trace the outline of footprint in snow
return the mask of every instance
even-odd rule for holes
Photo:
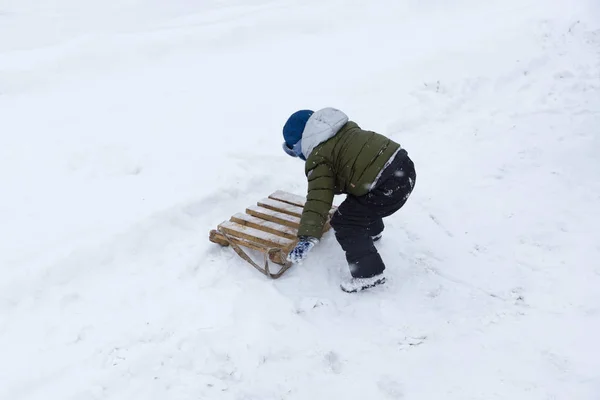
[[[402,386],[399,382],[392,378],[387,376],[383,376],[377,383],[378,388],[387,398],[394,399],[403,399],[404,397]]]
[[[309,311],[323,307],[327,307],[329,304],[326,299],[321,299],[310,297],[301,299],[298,305],[295,310],[296,314],[302,314]]]
[[[524,290],[522,287],[516,287],[511,290],[511,296],[513,299],[516,305],[520,305],[525,304],[525,299],[523,294]]]
[[[337,374],[341,373],[342,363],[338,354],[332,351],[329,352],[324,355],[324,358],[327,366],[333,373]]]
[[[422,345],[427,339],[427,335],[422,335],[424,336],[410,337],[405,337],[402,341],[398,343],[401,350],[402,349],[403,350],[413,348]]]
[[[429,291],[427,294],[427,296],[433,299],[439,297],[443,290],[444,289],[442,285],[440,285],[434,289]]]

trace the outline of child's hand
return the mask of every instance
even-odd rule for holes
[[[307,256],[312,247],[319,242],[319,239],[311,237],[300,237],[300,240],[295,247],[289,254],[287,260],[293,263],[299,263],[304,260]]]

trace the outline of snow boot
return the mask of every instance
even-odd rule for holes
[[[343,291],[347,293],[354,293],[362,291],[385,283],[386,279],[384,275],[380,274],[369,278],[351,278],[348,282],[343,282],[340,286]]]

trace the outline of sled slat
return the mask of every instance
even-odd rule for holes
[[[294,240],[296,237],[297,230],[278,223],[255,217],[254,216],[242,213],[236,213],[231,219],[233,222],[273,234],[279,236]]]
[[[292,205],[303,208],[306,202],[306,197],[301,196],[286,192],[279,190],[277,190],[268,197],[271,199],[276,200]]]
[[[265,198],[258,202],[259,206],[273,210],[282,213],[290,215],[297,217],[301,217],[303,210],[303,208],[276,200]]]
[[[275,200],[302,208],[303,209],[306,203],[306,199],[305,197],[286,192],[284,191],[278,190],[269,196],[269,199]],[[337,206],[333,205],[328,215],[332,215],[337,210]]]
[[[231,237],[231,241],[239,246],[242,246],[264,253],[268,252],[269,246],[262,245],[262,244],[239,238]],[[219,232],[215,230],[210,230],[210,241],[224,246],[229,246],[228,239]],[[277,264],[284,265],[286,262],[286,260],[282,258],[282,253],[276,253],[275,257],[270,257],[271,261]]]
[[[255,217],[260,218],[283,225],[293,228],[298,229],[300,225],[300,218],[286,214],[262,207],[258,206],[252,206],[247,208],[246,212],[250,215]]]
[[[237,244],[245,246],[258,251],[264,252],[268,250],[269,246],[243,239],[238,237],[234,237],[230,236],[233,241]],[[215,243],[220,244],[228,247],[229,243],[226,237],[216,230],[211,230],[210,235],[210,240]]]
[[[224,246],[229,246],[229,243],[227,239],[220,233],[216,230],[211,230],[210,232],[209,239],[211,242]]]
[[[294,245],[295,241],[290,239],[279,236],[230,221],[226,221],[219,225],[219,228],[226,233],[231,236],[244,239],[264,245],[272,247],[287,249]]]

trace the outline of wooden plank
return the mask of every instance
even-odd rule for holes
[[[266,253],[270,246],[267,246],[247,240],[239,238],[231,237],[232,242],[240,246],[246,247],[258,251],[262,253]],[[229,246],[228,239],[219,232],[215,230],[211,230],[210,235],[210,241],[214,243],[220,244],[224,246]],[[276,253],[269,259],[273,262],[280,265],[285,265],[287,261],[285,258],[288,254],[280,253]]]
[[[276,200],[265,198],[258,202],[258,206],[270,209],[278,212],[290,215],[297,217],[301,217],[303,208],[289,204]]]
[[[300,225],[300,218],[286,214],[282,213],[266,208],[258,206],[251,206],[246,209],[246,213],[252,216],[270,221],[289,227],[293,228],[298,229]]]
[[[329,212],[329,216],[331,217],[335,211],[337,211],[338,208],[339,207],[334,204],[332,204],[332,207]]]
[[[306,202],[306,197],[301,196],[283,191],[278,190],[269,196],[270,199],[275,200],[292,205],[303,208]],[[332,215],[337,209],[337,205],[333,205],[328,215]]]
[[[255,217],[251,215],[242,213],[239,213],[232,216],[231,221],[260,230],[290,239],[294,240],[297,236],[297,229],[292,228],[278,223]]]
[[[277,190],[268,197],[271,199],[276,200],[299,207],[303,208],[306,202],[306,197],[279,190]]]
[[[295,243],[295,241],[290,239],[279,236],[253,228],[230,221],[227,221],[220,224],[219,228],[226,233],[231,236],[248,240],[268,246],[285,249],[292,247]]]
[[[228,241],[221,233],[216,230],[211,230],[209,236],[209,240],[214,243],[224,246],[229,246],[229,242]]]
[[[231,236],[232,240],[237,244],[242,245],[261,252],[266,252],[269,248],[269,246],[243,239]],[[218,231],[216,230],[211,230],[210,235],[210,241],[220,244],[224,246],[229,246],[229,242],[227,238]]]

